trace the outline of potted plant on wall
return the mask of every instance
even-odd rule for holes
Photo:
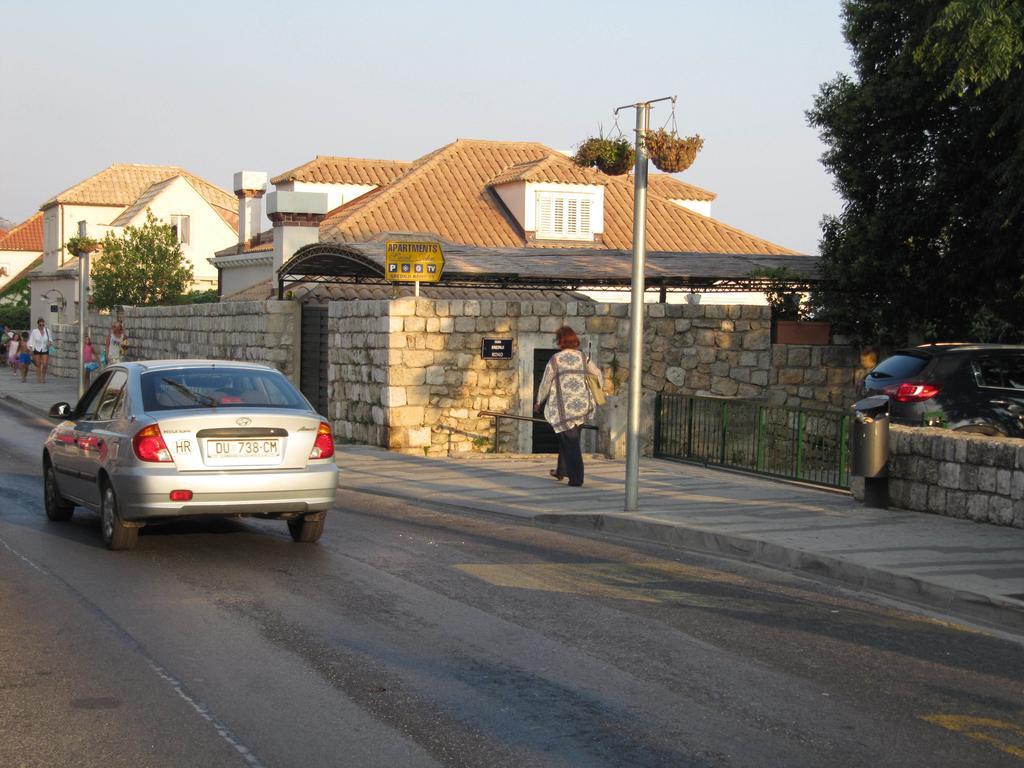
[[[808,309],[802,302],[802,292],[792,287],[797,277],[784,268],[756,270],[750,276],[767,280],[763,289],[766,299],[772,311],[772,342],[782,344],[826,345],[830,343],[831,323],[810,319]]]

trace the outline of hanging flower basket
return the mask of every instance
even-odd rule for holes
[[[593,137],[587,139],[578,146],[577,151],[573,159],[578,166],[585,167],[595,167],[602,172],[608,175],[621,175],[626,173],[634,166],[635,152],[629,141],[624,138],[613,139],[600,137]]]
[[[76,255],[82,253],[91,253],[99,250],[101,245],[100,241],[89,237],[75,236],[66,241],[65,246],[68,252]]]
[[[647,132],[645,136],[645,143],[649,157],[658,169],[666,173],[676,173],[686,170],[694,161],[704,142],[703,138],[698,135],[687,137],[680,137],[674,132],[668,132],[664,128]]]

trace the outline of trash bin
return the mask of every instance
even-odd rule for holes
[[[864,506],[884,508],[888,506],[889,416],[889,398],[885,396],[873,396],[858,401],[854,406],[854,417],[851,432],[851,475],[864,478]]]

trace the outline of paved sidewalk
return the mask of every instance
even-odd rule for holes
[[[0,400],[6,401],[42,416],[46,416],[51,405],[61,401],[75,404],[78,399],[78,391],[77,382],[64,378],[49,376],[44,384],[36,383],[34,369],[30,368],[27,381],[23,383],[18,376],[16,378],[9,367],[0,367]]]
[[[575,490],[548,477],[553,458],[503,455],[463,459],[444,459],[407,456],[365,446],[340,446],[338,456],[341,488],[551,523],[579,526],[631,538],[730,556],[839,581],[848,586],[880,593],[1024,635],[1024,531],[907,511],[865,509],[847,495],[689,465],[649,459],[641,463],[640,513],[624,514],[624,461],[588,460],[586,486]],[[0,398],[43,416],[53,402],[77,400],[74,382],[53,378],[44,385],[15,381],[8,370],[0,369]]]

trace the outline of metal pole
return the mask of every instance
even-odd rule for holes
[[[85,394],[84,366],[84,354],[85,336],[87,329],[87,311],[89,267],[89,252],[78,252],[79,262],[79,318],[78,363],[78,387],[79,399]],[[78,222],[78,235],[83,238],[87,236],[87,224],[85,220]]]
[[[636,103],[636,129],[634,189],[633,254],[631,285],[631,312],[627,433],[626,446],[625,511],[636,511],[638,507],[639,487],[640,431],[645,273],[646,239],[646,207],[648,160],[644,138],[649,126],[650,102]]]

